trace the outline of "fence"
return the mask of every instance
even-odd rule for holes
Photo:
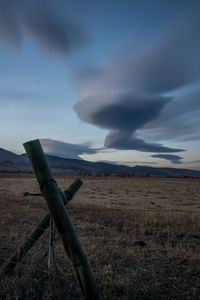
[[[80,182],[75,182],[73,186],[69,188],[66,192],[62,193],[53,177],[45,159],[45,157],[41,146],[39,140],[36,140],[25,143],[24,146],[35,173],[42,195],[46,199],[51,215],[51,216],[54,221],[59,234],[62,240],[65,250],[73,265],[75,276],[83,294],[86,299],[101,299],[100,293],[95,281],[86,257],[77,236],[73,225],[69,217],[65,206],[72,197],[80,185]],[[53,252],[53,242],[54,228],[53,221],[50,221],[50,214],[47,214],[28,238],[22,243],[14,254],[3,265],[1,269],[1,276],[14,269],[16,264],[21,261],[24,254],[28,252],[33,245],[38,239],[49,225],[50,222],[49,256],[48,265],[50,270],[52,266],[52,261],[54,257]]]
[[[72,271],[71,263],[66,258],[63,252],[63,246],[57,231],[55,232],[54,239],[54,255],[51,270],[48,266],[49,249],[49,231],[50,227],[48,227],[38,240],[29,240],[34,242],[34,246],[22,256],[20,261],[12,263],[13,270],[9,269],[9,272],[5,275],[1,276],[2,285],[0,287],[0,299],[26,299],[52,299],[49,294],[49,290],[54,290],[53,296],[57,295],[59,299],[80,299],[81,295],[80,291],[77,287]],[[13,225],[4,224],[0,229],[0,235],[4,242],[0,244],[0,258],[1,256],[0,264],[7,257],[10,262],[10,254],[12,254],[13,250],[18,248],[21,239],[34,230],[37,222],[21,220],[12,216],[8,219],[12,221]],[[9,297],[9,289],[11,291]],[[29,293],[33,293],[33,290],[35,295]],[[22,291],[25,289],[26,287],[26,291]],[[25,295],[22,297],[22,293]]]

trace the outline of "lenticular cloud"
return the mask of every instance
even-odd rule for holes
[[[129,149],[148,152],[159,152],[163,153],[185,151],[182,149],[176,149],[167,147],[159,143],[150,143],[138,137],[138,131],[148,126],[160,117],[162,113],[174,100],[173,96],[168,97],[164,96],[167,93],[173,94],[177,89],[186,87],[200,79],[200,62],[198,58],[200,51],[200,40],[198,37],[200,30],[200,5],[196,5],[188,14],[181,17],[178,21],[171,25],[167,31],[163,32],[162,36],[145,50],[141,55],[128,60],[124,57],[120,57],[113,62],[104,66],[100,69],[83,72],[81,76],[77,79],[80,92],[80,100],[75,106],[75,110],[81,120],[94,125],[98,127],[110,130],[110,132],[105,139],[105,146],[110,148],[121,149],[125,150]]]

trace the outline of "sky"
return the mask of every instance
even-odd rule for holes
[[[105,161],[133,166],[138,165],[147,165],[157,167],[170,167],[187,168],[200,170],[200,37],[200,0],[104,0],[100,1],[88,0],[42,0],[0,0],[0,147],[19,154],[24,152],[23,143],[33,139],[40,139],[45,152],[56,156],[82,159],[93,161]]]

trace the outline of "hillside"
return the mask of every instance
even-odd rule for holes
[[[0,172],[26,172],[30,171],[30,164],[25,161],[23,157],[12,152],[6,150],[2,148],[0,148]]]
[[[138,166],[130,167],[122,165],[116,165],[108,163],[102,162],[91,162],[79,159],[70,159],[64,158],[48,155],[45,156],[53,172],[57,174],[74,174],[83,175],[106,176],[110,175],[129,176],[155,176],[164,177],[168,176],[181,177],[200,177],[200,171],[190,170],[186,169],[168,168],[157,168],[145,166]],[[26,154],[18,155],[4,149],[0,148],[0,172],[33,172],[29,162]]]

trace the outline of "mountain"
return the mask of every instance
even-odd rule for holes
[[[107,163],[101,162],[91,162],[80,159],[70,159],[58,157],[46,154],[45,156],[49,165],[54,173],[65,173],[70,174],[70,173],[87,175],[91,174],[92,175],[101,175],[99,174],[106,175],[120,175],[124,167],[127,171],[131,172],[132,168],[130,167],[115,165]],[[25,163],[28,163],[28,158],[26,154],[21,154],[23,155],[20,155],[23,159]]]
[[[16,161],[20,161],[21,160],[19,155],[15,154],[12,152],[6,150],[2,148],[0,148],[0,162],[2,162],[6,161],[6,160],[11,162],[12,160],[12,162]]]
[[[138,166],[130,167],[121,165],[117,165],[103,162],[91,162],[83,160],[62,158],[54,156],[49,155],[45,155],[48,163],[53,172],[57,174],[70,174],[89,175],[102,176],[115,175],[119,175],[123,177],[128,176],[142,176],[177,177],[200,177],[200,171],[190,170],[186,169],[168,168],[157,168],[145,166]],[[32,171],[28,158],[26,154],[18,155],[4,149],[0,148],[0,172],[22,172],[26,173]]]
[[[6,150],[2,148],[0,148],[0,172],[15,172],[19,171],[20,172],[26,172],[30,170],[30,164],[27,164],[21,156],[14,153]]]

